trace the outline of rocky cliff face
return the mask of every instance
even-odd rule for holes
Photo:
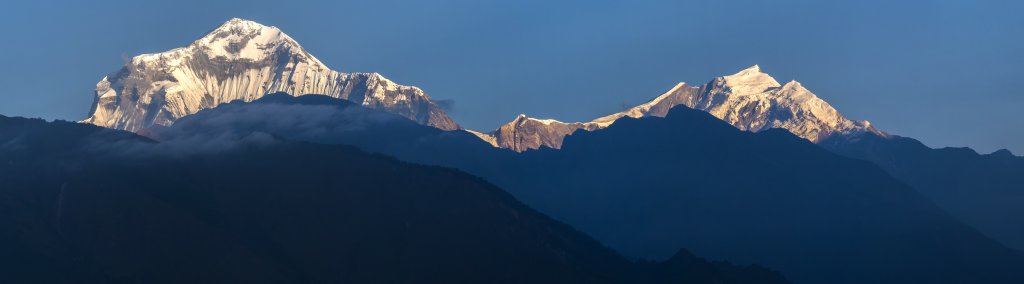
[[[89,116],[84,122],[106,127],[132,131],[138,131],[154,125],[169,125],[181,117],[234,100],[251,101],[270,93],[283,92],[293,95],[322,94],[355,102],[371,108],[381,109],[398,114],[420,123],[446,130],[461,129],[452,119],[419,88],[399,85],[376,73],[340,73],[330,69],[306,51],[296,42],[277,28],[241,19],[232,19],[200,39],[187,46],[160,53],[135,56],[120,70],[103,78],[96,86],[96,99]]]
[[[578,129],[591,130],[607,127],[623,117],[665,116],[671,108],[681,105],[708,112],[742,130],[755,132],[775,128],[785,129],[800,137],[816,143],[832,135],[854,135],[862,133],[873,133],[883,136],[887,135],[874,128],[866,121],[856,121],[845,118],[835,109],[795,81],[782,85],[755,65],[732,75],[719,77],[701,86],[691,86],[681,82],[665,93],[645,103],[621,112],[598,118],[589,122],[566,123],[557,121],[528,118],[522,116],[492,132],[477,135],[497,146],[521,152],[542,147],[560,148],[563,138]],[[546,121],[549,123],[521,123],[524,121]]]
[[[543,146],[554,148],[559,148],[564,137],[570,135],[574,132],[580,129],[590,131],[600,128],[596,123],[566,123],[550,119],[540,119],[530,118],[522,114],[511,122],[501,126],[496,130],[490,133],[473,133],[496,147],[509,149],[520,152],[532,149],[537,149]]]

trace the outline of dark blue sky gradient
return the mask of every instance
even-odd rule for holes
[[[930,146],[969,146],[985,153],[1004,147],[1024,155],[1024,91],[1021,85],[1024,66],[1024,5],[1019,1],[758,1],[516,1],[247,1],[229,2],[195,1],[36,1],[4,4],[0,12],[0,32],[4,41],[0,59],[0,114],[73,120],[84,118],[93,100],[93,85],[104,75],[119,68],[124,57],[166,50],[188,44],[233,16],[280,27],[331,68],[344,72],[375,71],[402,84],[419,86],[435,98],[455,101],[451,116],[470,129],[490,130],[520,114],[570,121],[587,120],[654,98],[680,81],[698,85],[757,63],[780,82],[796,79],[852,119],[866,119],[890,133],[918,138]]]

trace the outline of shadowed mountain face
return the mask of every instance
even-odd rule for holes
[[[485,181],[451,169],[414,165],[347,147],[286,142],[264,134],[204,136],[186,137],[183,132],[161,143],[131,134],[82,124],[0,117],[0,282],[9,283],[786,283],[778,274],[760,267],[737,267],[717,262],[708,262],[683,251],[664,263],[630,262],[586,236],[527,207]],[[390,114],[386,118],[434,130]]]
[[[955,217],[1006,245],[1018,250],[1024,250],[1024,223],[1016,220],[1024,214],[1024,159],[1003,151],[990,155],[980,155],[969,149],[932,149],[911,138],[893,136],[876,129],[866,121],[855,121],[845,118],[835,109],[795,81],[782,85],[755,66],[729,76],[719,77],[702,86],[691,86],[681,83],[665,93],[645,103],[624,111],[586,122],[566,123],[548,119],[539,119],[522,116],[490,133],[476,134],[494,146],[522,152],[543,147],[558,149],[562,147],[563,139],[578,130],[592,131],[606,127],[624,117],[663,117],[675,106],[684,106],[705,111],[741,130],[756,132],[775,128],[784,129],[834,152],[848,157],[871,161],[893,176],[916,189]]]
[[[819,143],[824,147],[842,155],[870,161],[880,166],[889,173],[912,186],[958,218],[977,228],[987,235],[1019,251],[1024,251],[1024,223],[1019,220],[1024,214],[1024,159],[1004,150],[989,155],[981,155],[968,148],[931,149],[914,139],[895,136],[888,138],[871,135],[864,135],[855,139],[836,137]]]
[[[547,165],[542,169],[533,168],[538,181],[506,186],[519,197],[535,207],[573,225],[628,254],[653,255],[657,247],[680,244],[708,257],[763,263],[778,269],[800,283],[954,283],[993,282],[1010,283],[1023,280],[1024,258],[952,217],[915,191],[869,163],[839,157],[780,129],[746,134],[706,114],[679,107],[662,119],[623,120],[604,131],[576,134],[568,138],[560,152],[542,151],[528,157],[530,165]]]
[[[158,140],[173,139],[185,133],[264,133],[306,141],[350,145],[416,162],[455,167],[483,177],[506,189],[527,204],[580,229],[613,248],[633,257],[665,258],[677,248],[684,247],[707,257],[750,263],[761,263],[777,269],[798,283],[1015,283],[1024,281],[1024,257],[964,225],[906,185],[870,163],[842,157],[780,129],[754,133],[741,131],[702,111],[675,107],[665,117],[621,118],[608,128],[590,132],[579,131],[565,139],[561,150],[539,150],[520,154],[492,147],[466,131],[447,132],[420,126],[402,119],[382,119],[390,115],[315,96],[276,96],[251,104],[233,103],[189,117],[153,136]],[[301,123],[281,122],[297,113],[308,115]]]
[[[495,146],[520,152],[545,147],[558,149],[562,147],[563,139],[578,130],[592,131],[606,127],[623,117],[664,117],[674,106],[685,106],[705,111],[741,130],[756,132],[775,128],[784,129],[841,155],[871,161],[886,170],[889,174],[910,185],[953,215],[989,236],[1017,250],[1024,250],[1024,223],[1017,220],[1024,212],[1024,159],[1005,152],[989,155],[980,155],[969,149],[930,149],[914,139],[889,135],[876,129],[866,121],[855,121],[845,118],[835,109],[795,81],[782,85],[755,66],[729,76],[719,77],[702,86],[691,86],[681,83],[665,93],[645,103],[627,110],[583,123],[567,123],[521,116],[493,132],[478,135]]]

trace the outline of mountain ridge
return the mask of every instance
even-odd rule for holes
[[[799,283],[1014,283],[1024,277],[1016,268],[1024,267],[1024,258],[955,218],[868,160],[845,158],[777,127],[759,132],[742,131],[708,113],[677,105],[664,117],[623,118],[605,129],[581,132],[568,137],[564,148],[517,153],[493,147],[470,133],[425,127],[403,119],[383,119],[378,115],[394,116],[336,100],[321,101],[338,109],[295,107],[301,97],[280,96],[278,101],[240,102],[202,112],[168,128],[166,133],[265,133],[313,143],[354,145],[366,151],[390,155],[406,161],[461,169],[500,186],[531,206],[575,226],[621,252],[633,257],[660,259],[668,256],[666,248],[686,247],[699,255],[745,263],[761,263],[778,270]],[[273,117],[301,117],[320,111],[337,114],[318,115],[300,127],[281,125]],[[262,115],[251,115],[256,110],[263,110]]]
[[[865,135],[854,139],[835,137],[822,141],[819,145],[837,154],[874,163],[892,175],[912,186],[958,218],[972,225],[987,235],[1016,250],[1024,250],[1024,227],[1015,219],[1024,213],[1024,181],[1024,157],[1017,156],[1008,150],[1000,150],[987,154],[981,154],[971,148],[963,147],[930,148],[916,139],[894,135],[887,137]]]
[[[293,95],[318,94],[344,99],[401,115],[422,124],[445,130],[463,129],[418,87],[398,85],[377,73],[342,73],[332,70],[278,28],[234,17],[188,45],[163,52],[136,55],[118,71],[104,77],[96,84],[95,101],[85,122],[111,128],[140,132],[152,127],[168,126],[182,117],[235,100],[252,101],[267,94],[281,92]],[[491,145],[520,152],[545,147],[559,149],[564,138],[578,130],[590,131],[607,127],[622,117],[664,116],[671,107],[682,105],[709,112],[742,130],[755,131],[776,127],[786,129],[801,137],[815,142],[835,134],[847,135],[867,131],[885,136],[866,121],[850,121],[795,80],[783,85],[762,70],[758,64],[731,75],[717,77],[703,85],[695,86],[679,83],[665,93],[632,108],[585,122],[565,122],[522,115],[490,132],[469,131]]]
[[[503,125],[497,130],[484,134],[499,142],[496,146],[520,152],[537,149],[542,146],[559,149],[563,139],[577,130],[590,131],[607,127],[622,117],[664,116],[672,107],[681,105],[708,112],[742,130],[755,132],[773,128],[782,128],[814,143],[833,135],[856,135],[862,133],[872,133],[883,136],[888,134],[874,128],[869,122],[851,120],[841,115],[836,109],[794,80],[783,85],[762,70],[758,64],[731,75],[717,77],[704,85],[694,86],[681,82],[666,92],[646,102],[623,111],[584,122],[567,123],[558,121],[557,127],[551,127],[551,123],[526,125],[516,123],[519,119]],[[515,142],[500,143],[505,140],[510,140]],[[539,121],[543,119],[528,118]]]
[[[740,266],[708,261],[680,249],[668,262],[630,261],[577,230],[532,209],[487,181],[454,169],[414,164],[340,145],[326,145],[276,139],[254,144],[231,137],[221,142],[234,144],[216,151],[196,151],[191,143],[206,143],[206,138],[156,142],[132,133],[77,123],[0,117],[0,195],[0,275],[4,283],[510,283],[788,283],[780,274],[760,266]],[[168,156],[158,150],[163,143],[179,143],[190,155]],[[401,122],[435,130],[387,112]],[[113,144],[118,150],[114,156],[104,150]],[[312,106],[316,97],[299,100]],[[124,148],[139,148],[146,151],[131,152]],[[301,99],[281,94],[294,102]]]

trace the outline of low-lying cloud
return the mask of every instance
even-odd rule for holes
[[[155,128],[147,135],[157,141],[144,142],[136,140],[107,141],[103,139],[94,139],[90,148],[104,155],[153,156],[186,156],[227,151],[241,146],[252,147],[263,147],[286,141],[331,142],[350,136],[357,136],[356,132],[364,131],[400,120],[411,123],[404,118],[388,113],[356,107],[343,107],[336,105],[314,105],[267,103],[254,103],[252,104],[230,104],[182,118],[170,127]]]
[[[451,99],[436,99],[433,101],[447,113],[454,113],[455,111],[455,101]]]

